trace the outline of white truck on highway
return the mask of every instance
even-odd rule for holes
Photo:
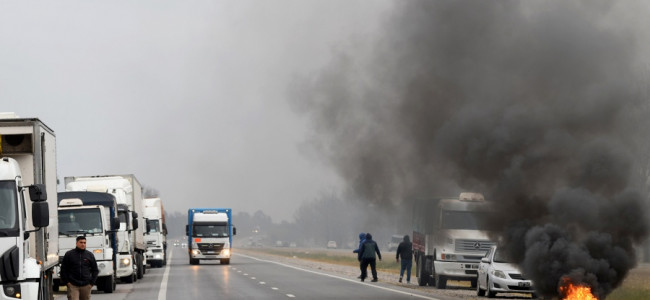
[[[52,274],[59,261],[58,253],[57,190],[56,145],[54,132],[37,118],[19,118],[13,114],[1,114],[0,119],[0,292],[0,299],[22,299],[39,300],[52,298]]]
[[[188,237],[188,243],[189,263],[192,265],[198,265],[201,260],[219,260],[221,264],[230,264],[232,244],[232,236],[236,234],[236,229],[232,223],[232,210],[229,208],[192,208],[188,210],[188,225],[186,225],[186,234]]]
[[[440,289],[444,289],[448,279],[457,280],[471,280],[472,287],[476,287],[476,282],[480,260],[495,243],[489,240],[487,233],[487,229],[482,226],[480,215],[489,213],[489,205],[484,199],[482,195],[477,193],[461,193],[458,198],[433,198],[413,199],[413,243],[416,265],[416,274],[420,286],[428,285],[435,286]]]
[[[114,195],[118,204],[118,216],[120,220],[120,227],[118,231],[117,275],[123,282],[131,283],[141,279],[145,273],[146,256],[145,258],[146,246],[143,233],[142,224],[143,207],[142,188],[140,184],[134,175],[129,174],[127,175],[105,175],[65,177],[65,185],[66,191],[86,191],[105,192]]]
[[[64,256],[66,252],[76,247],[76,236],[86,236],[86,249],[94,254],[98,266],[99,272],[96,284],[98,290],[107,293],[112,293],[116,287],[116,270],[117,238],[116,233],[120,223],[117,213],[117,202],[114,196],[108,193],[92,192],[82,191],[84,192],[58,192],[59,209],[58,207],[60,257]],[[58,267],[54,277],[54,290],[58,291],[60,281]]]
[[[144,218],[146,222],[145,240],[147,249],[146,254],[147,261],[151,267],[161,267],[166,264],[167,256],[166,258],[167,240],[166,242],[167,228],[165,222],[164,207],[160,198],[144,198]]]

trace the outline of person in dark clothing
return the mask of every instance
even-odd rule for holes
[[[398,246],[396,253],[396,261],[399,262],[401,256],[402,261],[401,264],[399,281],[401,284],[404,273],[406,269],[407,277],[407,283],[411,284],[410,283],[411,271],[412,266],[413,250],[412,244],[408,235],[405,235],[402,242]]]
[[[373,278],[371,282],[377,282],[378,280],[376,268],[376,258],[378,257],[381,262],[381,254],[376,242],[372,239],[372,235],[369,233],[367,233],[364,242],[360,248],[359,252],[361,257],[361,281],[363,282],[367,276],[367,266],[370,265]],[[375,253],[377,254],[375,257]]]
[[[99,272],[97,264],[93,253],[86,250],[86,239],[83,235],[76,238],[76,248],[66,252],[61,263],[61,267],[60,276],[62,283],[66,284],[67,288],[67,298],[70,300],[90,300],[91,290],[95,283]]]
[[[362,245],[365,241],[366,233],[360,233],[359,236],[359,241],[360,239],[359,245],[357,249],[353,250],[353,253],[357,253],[358,257],[358,261],[361,263],[361,255],[360,250]],[[357,277],[357,278],[361,278],[361,275]],[[361,268],[361,264],[360,265],[360,270]]]

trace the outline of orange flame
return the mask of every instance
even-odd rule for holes
[[[586,285],[574,284],[570,282],[566,282],[566,285],[560,287],[560,293],[565,296],[562,300],[598,300],[598,298],[594,296],[591,292],[591,288]]]

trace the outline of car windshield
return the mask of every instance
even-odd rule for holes
[[[512,261],[505,255],[507,254],[503,251],[498,250],[500,249],[496,249],[495,252],[494,256],[493,261],[499,263],[509,263]]]
[[[9,229],[17,229],[17,197],[16,186],[14,181],[0,181],[0,230]]]
[[[73,235],[81,233],[102,233],[103,231],[100,209],[95,208],[90,209],[79,209],[61,210],[58,212],[59,228],[59,234],[66,235]]]
[[[209,224],[195,224],[193,227],[193,236],[198,237],[228,237],[229,233],[227,223],[213,223]]]

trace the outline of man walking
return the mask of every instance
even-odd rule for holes
[[[61,270],[60,275],[62,283],[65,283],[67,287],[67,298],[70,300],[90,300],[91,290],[95,283],[99,272],[95,258],[91,252],[86,250],[86,239],[83,235],[76,238],[76,248],[71,250],[67,251],[61,263]]]
[[[399,281],[401,284],[404,273],[406,269],[407,277],[407,284],[410,284],[411,271],[412,267],[412,259],[413,255],[412,244],[408,235],[405,235],[402,242],[398,246],[396,253],[396,261],[399,262],[401,256],[402,261],[401,264]]]
[[[373,278],[371,282],[377,282],[378,280],[376,268],[376,258],[378,257],[381,262],[381,254],[376,242],[372,240],[372,236],[370,233],[366,233],[365,241],[362,245],[359,252],[361,255],[361,281],[363,282],[367,276],[367,266],[370,265]],[[376,252],[377,256],[374,256]]]
[[[359,236],[359,245],[357,249],[353,250],[353,253],[357,253],[359,264],[360,262],[360,270],[361,268],[361,254],[360,250],[362,245],[365,241],[366,233],[360,233]],[[361,275],[357,277],[357,278],[361,278]]]

